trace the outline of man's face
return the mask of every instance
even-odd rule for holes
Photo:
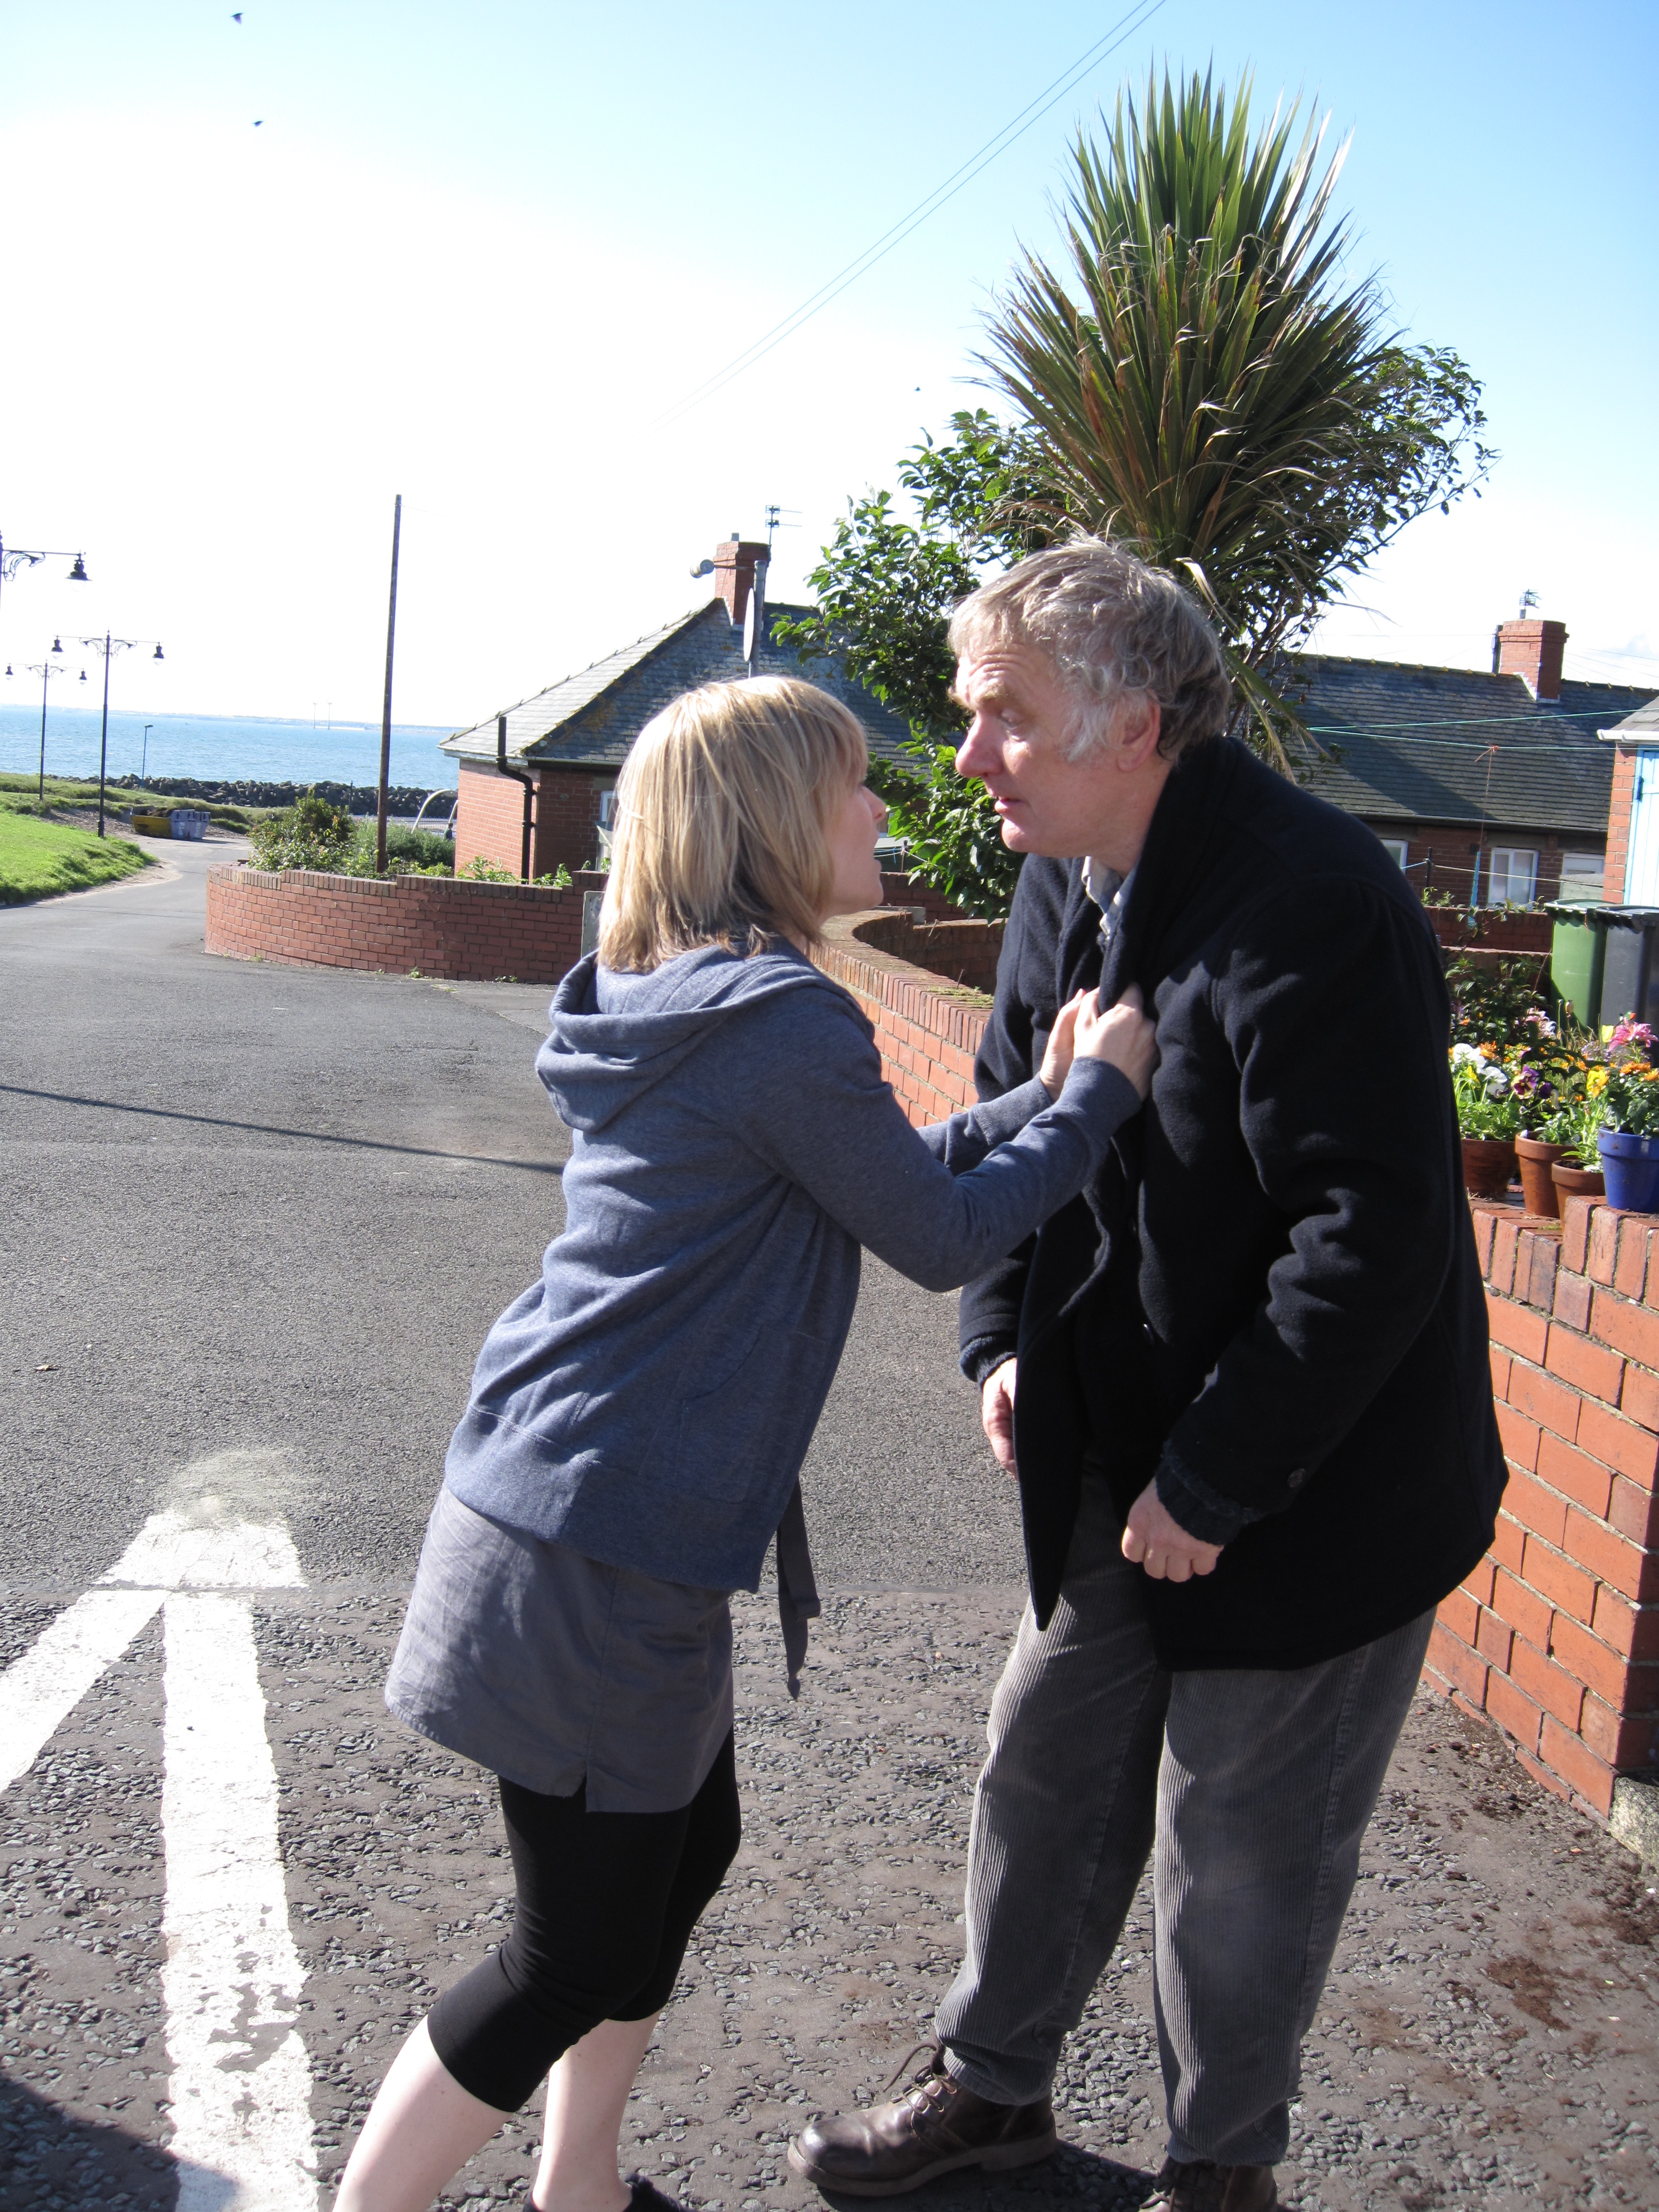
[[[1110,852],[1126,793],[1112,744],[1091,749],[1079,761],[1066,758],[1066,748],[1076,723],[1077,706],[1044,654],[1026,645],[993,645],[960,659],[953,690],[973,719],[955,759],[958,774],[984,781],[1000,818],[1003,841],[1014,852],[1071,858]]]

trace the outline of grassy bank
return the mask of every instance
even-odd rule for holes
[[[51,817],[57,812],[96,807],[99,787],[95,781],[46,776],[43,794],[39,795],[36,775],[0,772],[0,809]],[[110,821],[130,814],[135,804],[166,811],[176,806],[196,806],[198,802],[149,794],[112,783],[106,789],[106,813]],[[244,833],[267,811],[215,804],[206,807],[214,825]]]
[[[109,836],[101,841],[93,833],[48,822],[8,807],[0,807],[0,905],[13,905],[117,880],[150,865],[150,857],[130,842]]]

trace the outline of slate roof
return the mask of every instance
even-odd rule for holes
[[[1603,732],[1604,737],[1616,735],[1629,741],[1644,743],[1659,742],[1659,693],[1615,726],[1615,730]]]
[[[719,597],[507,710],[509,758],[599,769],[620,767],[641,726],[673,698],[701,683],[739,678],[744,672],[741,628],[732,623]],[[758,672],[804,678],[845,701],[869,732],[872,753],[890,757],[908,734],[902,722],[831,659],[802,662],[795,648],[774,639],[775,624],[781,618],[799,618],[811,610],[777,601],[766,607],[765,639],[756,659]],[[496,714],[483,720],[441,741],[442,750],[453,756],[495,759]]]
[[[1614,758],[1600,737],[1636,712],[1647,713],[1659,696],[1644,688],[1564,680],[1559,702],[1537,702],[1518,676],[1304,654],[1296,656],[1286,690],[1320,743],[1335,749],[1336,760],[1313,763],[1310,787],[1347,811],[1373,821],[1510,825],[1606,836]]]

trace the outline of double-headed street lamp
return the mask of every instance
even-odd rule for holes
[[[161,643],[154,640],[115,639],[107,631],[103,637],[82,637],[79,641],[82,647],[101,652],[104,659],[103,703],[99,787],[98,836],[105,836],[105,791],[106,769],[107,725],[109,698],[109,665],[112,656],[122,650],[143,646],[154,646],[153,659],[160,661],[165,659]]]
[[[27,672],[40,676],[42,681],[42,702],[38,796],[44,800],[44,773],[48,687],[51,678],[68,672],[61,659],[46,659],[40,664],[27,665]],[[55,638],[52,650],[52,654],[61,656],[63,650],[60,640]]]
[[[65,552],[46,550],[7,547],[0,538],[0,585],[13,580],[24,567],[33,567],[50,558],[73,559],[67,580],[89,582],[82,553],[70,556]]]

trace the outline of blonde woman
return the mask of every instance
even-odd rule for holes
[[[629,2092],[691,1934],[738,1848],[729,1593],[757,1588],[775,1534],[792,1684],[815,1609],[795,1480],[842,1352],[855,1302],[861,1244],[931,1290],[951,1288],[1013,1249],[1081,1188],[1148,1089],[1155,1046],[1137,1001],[1102,1015],[1080,999],[1060,1012],[1042,1079],[923,1132],[912,1130],[884,1079],[868,1022],[807,957],[827,917],[881,902],[873,848],[884,811],[865,786],[865,733],[842,705],[805,683],[769,679],[705,688],[673,702],[641,734],[625,768],[599,949],[560,985],[538,1072],[573,1134],[563,1231],[547,1249],[541,1276],[491,1328],[452,1444],[386,1697],[410,1726],[496,1772],[518,1893],[513,1934],[440,2001],[392,2064],[343,2177],[336,2212],[419,2212],[550,2073],[544,2150],[530,2204],[546,2212],[618,2212],[667,2203],[647,2181],[619,2179],[617,2147]]]

